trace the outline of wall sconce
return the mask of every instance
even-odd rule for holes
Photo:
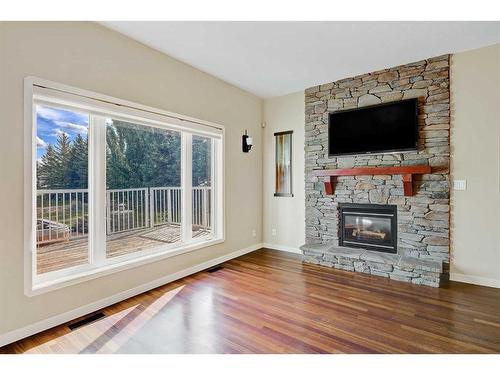
[[[242,137],[242,150],[244,153],[248,153],[251,150],[253,142],[253,138],[248,135],[247,130],[245,130],[245,134]]]

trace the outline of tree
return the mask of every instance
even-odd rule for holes
[[[52,145],[49,144],[44,155],[42,156],[41,161],[37,163],[38,169],[37,173],[38,175],[39,189],[51,189],[58,188],[60,184],[59,176],[55,171],[60,170],[60,159],[57,154],[57,152]]]
[[[108,126],[106,130],[107,152],[106,159],[107,157],[107,167],[106,165],[107,173],[106,180],[108,188],[112,189],[123,188],[129,183],[130,175],[130,166],[125,155],[125,141],[118,130],[114,127]]]
[[[112,124],[108,125],[107,132],[108,159],[107,172],[107,180],[108,188],[116,189],[125,188],[139,188],[161,186],[180,186],[180,135],[176,132],[149,127],[145,127],[114,120]]]
[[[156,130],[154,134],[155,151],[152,155],[153,159],[153,168],[155,172],[151,179],[156,186],[167,186],[178,187],[181,183],[180,179],[181,169],[181,139],[180,134],[172,131],[160,131]]]
[[[113,120],[106,128],[106,180],[108,189],[142,188],[155,187],[179,187],[181,183],[181,137],[179,132],[150,127],[146,127],[125,122]],[[88,188],[88,138],[78,134],[72,142],[66,133],[60,133],[55,145],[49,145],[37,166],[37,184],[39,189],[63,189]],[[193,136],[192,151],[192,177],[193,186],[211,186],[211,138]]]
[[[59,168],[53,172],[58,179],[58,188],[68,188],[73,185],[67,178],[71,153],[71,142],[68,135],[64,132],[59,133],[55,147],[56,156],[58,161]]]
[[[211,139],[209,138],[197,136],[193,136],[192,141],[192,160],[193,164],[192,169],[192,186],[211,186]]]
[[[82,135],[78,134],[70,147],[69,156],[67,162],[65,162],[66,167],[65,170],[65,185],[75,188],[83,189],[88,187],[88,136],[84,139]]]

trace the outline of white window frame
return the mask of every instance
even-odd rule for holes
[[[24,289],[26,295],[32,296],[110,274],[225,242],[224,171],[224,157],[225,129],[223,125],[208,122],[85,90],[80,89],[35,77],[26,77],[24,81],[24,126],[25,130],[24,155],[24,250]],[[36,268],[36,242],[35,237],[36,203],[36,121],[35,106],[39,103],[91,113],[90,122],[109,117],[139,124],[181,132],[181,173],[183,230],[181,243],[160,245],[150,249],[111,258],[105,258],[105,203],[103,194],[97,194],[90,186],[98,186],[97,192],[101,192],[106,189],[104,163],[97,163],[91,159],[105,150],[105,133],[104,126],[89,126],[90,136],[94,138],[89,147],[95,147],[99,150],[89,149],[89,215],[92,219],[90,223],[89,246],[89,263],[82,265],[37,275]],[[191,139],[194,134],[212,138],[212,183],[212,234],[210,239],[191,239],[191,230],[192,216],[191,211],[192,183],[191,172],[192,160]],[[105,156],[101,153],[99,161],[105,160]],[[94,212],[100,208],[101,213]]]

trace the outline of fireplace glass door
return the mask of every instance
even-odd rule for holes
[[[397,246],[396,248],[397,235],[396,206],[386,205],[350,204],[343,204],[341,207],[341,231],[340,242],[341,246],[363,248],[384,252],[397,253]]]

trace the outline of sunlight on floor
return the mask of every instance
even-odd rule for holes
[[[27,350],[26,353],[42,353],[53,352],[76,353],[115,353],[124,344],[175,297],[184,287],[184,285],[160,295],[150,305],[138,304],[82,327],[63,336]]]

